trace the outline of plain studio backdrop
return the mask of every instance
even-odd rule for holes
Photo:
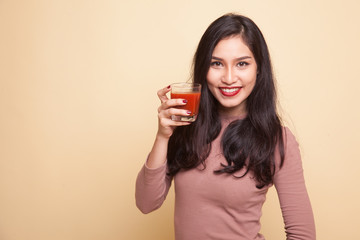
[[[360,50],[360,5],[357,0],[332,1],[288,0],[179,1],[57,0],[0,0],[0,240],[66,240],[173,239],[173,187],[162,209],[145,216],[136,209],[134,196],[136,176],[150,150],[157,128],[157,90],[170,84],[188,79],[193,55],[202,34],[211,22],[225,13],[234,12],[246,15],[256,22],[264,34],[270,49],[278,86],[281,110],[284,121],[293,131],[300,143],[306,181],[315,216],[318,240],[359,239],[360,191],[359,184],[360,154],[359,106],[360,98],[359,62]],[[281,214],[275,188],[269,191],[263,211],[261,232],[270,240],[285,239]]]

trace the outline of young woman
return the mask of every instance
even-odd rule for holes
[[[287,239],[297,239],[310,240],[315,239],[314,219],[304,180],[301,159],[297,142],[290,130],[282,125],[276,110],[276,92],[268,48],[261,32],[253,21],[241,15],[227,14],[214,21],[205,32],[200,41],[194,57],[193,70],[193,82],[202,84],[201,102],[197,120],[192,123],[171,120],[171,115],[189,115],[186,110],[176,109],[177,106],[187,104],[183,99],[168,99],[166,95],[172,88],[169,86],[157,91],[161,104],[158,110],[158,130],[154,144],[146,162],[138,175],[136,186],[136,204],[143,213],[148,213],[160,207],[165,199],[172,181],[175,183],[175,236],[177,240],[230,239],[266,239],[259,232],[261,211],[268,189],[275,184],[281,206]]]

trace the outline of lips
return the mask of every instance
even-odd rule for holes
[[[229,97],[234,96],[240,92],[241,88],[242,87],[221,87],[219,88],[221,93],[222,93],[222,95]]]

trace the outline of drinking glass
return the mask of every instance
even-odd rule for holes
[[[176,99],[178,98],[187,100],[187,101],[186,105],[178,106],[175,108],[183,109],[187,110],[191,112],[191,114],[187,116],[174,116],[176,115],[171,116],[171,119],[176,121],[180,121],[193,122],[196,120],[198,113],[200,100],[201,90],[201,84],[197,83],[190,83],[185,82],[181,83],[175,83],[171,84],[171,94],[170,92],[171,99]]]

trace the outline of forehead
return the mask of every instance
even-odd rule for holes
[[[252,52],[251,51],[244,40],[240,35],[233,35],[235,36],[230,36],[223,39],[219,41],[219,42],[215,47],[213,53],[213,55],[229,55],[227,56],[234,55],[235,57],[239,57],[239,55],[248,55],[252,56]]]

